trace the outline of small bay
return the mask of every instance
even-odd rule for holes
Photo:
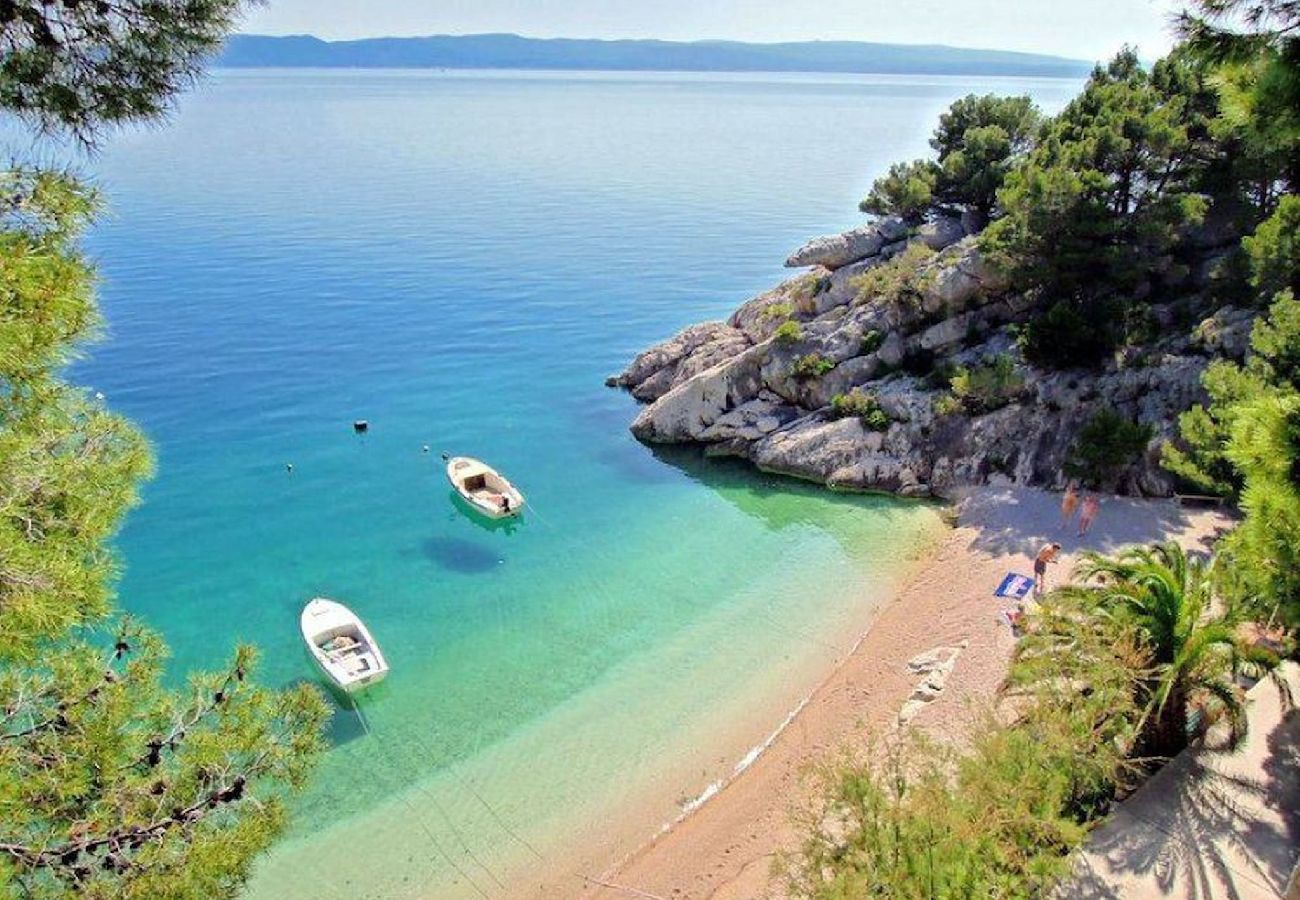
[[[595,860],[645,836],[735,769],[846,651],[942,528],[936,507],[878,497],[843,496],[681,450],[644,448],[626,431],[637,404],[602,384],[639,350],[689,323],[721,316],[786,274],[780,261],[805,238],[857,224],[856,201],[890,162],[921,154],[936,114],[966,92],[1028,93],[1053,112],[1078,88],[1073,80],[878,76],[220,70],[187,98],[166,128],[118,134],[91,167],[111,206],[89,243],[103,266],[108,335],[73,372],[147,430],[160,467],[118,541],[125,560],[121,605],[165,633],[178,671],[217,665],[240,640],[262,647],[261,679],[274,686],[318,678],[298,637],[297,613],[313,595],[338,598],[363,616],[389,656],[391,678],[334,717],[330,751],[296,809],[292,833],[256,869],[252,897],[499,897],[545,863]],[[484,457],[523,488],[532,505],[520,523],[487,525],[454,504],[438,458],[442,451]]]

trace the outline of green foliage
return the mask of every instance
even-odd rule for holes
[[[1248,666],[1269,666],[1276,661],[1248,649],[1237,638],[1233,614],[1216,611],[1213,591],[1216,579],[1211,565],[1203,559],[1192,557],[1174,541],[1149,547],[1128,548],[1112,558],[1087,552],[1074,573],[1081,584],[1066,591],[1086,609],[1132,627],[1149,656],[1149,663],[1141,679],[1138,700],[1146,711],[1135,747],[1139,755],[1169,758],[1186,748],[1189,740],[1189,714],[1193,708],[1202,710],[1208,720],[1224,720],[1234,741],[1245,735],[1246,723],[1243,698],[1233,678]]]
[[[798,380],[814,380],[822,377],[831,371],[836,367],[836,363],[826,358],[819,353],[815,352],[798,357],[793,363],[790,372],[791,376]]]
[[[1229,594],[1262,619],[1278,615],[1292,628],[1300,628],[1300,395],[1293,390],[1280,390],[1241,405],[1233,415],[1226,454],[1245,482],[1239,503],[1245,515],[1240,525],[1222,542],[1232,575],[1227,588]]]
[[[760,315],[763,319],[769,320],[788,319],[795,311],[793,304],[786,302],[778,302],[770,304],[763,309]]]
[[[1143,70],[1133,52],[1125,50],[1107,66],[1096,68],[1084,90],[1046,127],[1043,138],[1024,163],[1009,174],[998,200],[1006,215],[982,241],[987,251],[1008,265],[1021,288],[1040,287],[1061,298],[1076,300],[1104,292],[1131,290],[1147,279],[1153,259],[1169,251],[1186,228],[1199,222],[1205,212],[1205,199],[1197,192],[1201,158],[1215,152],[1208,138],[1192,127],[1197,118],[1173,77],[1158,77]],[[1166,66],[1189,66],[1171,57]]]
[[[788,345],[797,343],[803,339],[804,335],[800,324],[795,321],[789,320],[782,323],[773,333],[773,337],[777,344]]]
[[[1244,367],[1221,359],[1211,363],[1201,381],[1210,398],[1209,406],[1197,405],[1180,417],[1180,442],[1163,447],[1163,462],[1166,468],[1197,489],[1223,496],[1237,495],[1243,485],[1242,473],[1229,457],[1229,446],[1239,413],[1254,402],[1267,397],[1300,390],[1300,303],[1287,291],[1273,303],[1267,316],[1256,321],[1252,334],[1252,351]]]
[[[932,401],[932,409],[935,415],[941,417],[955,415],[964,411],[964,407],[960,399],[950,392],[945,391],[936,395]]]
[[[926,266],[936,256],[935,252],[920,242],[907,246],[905,251],[886,262],[871,268],[853,280],[852,285],[857,291],[856,303],[863,304],[874,301],[915,308],[919,307],[926,288],[932,276]]]
[[[867,196],[859,205],[860,211],[881,216],[894,215],[913,225],[921,224],[933,201],[934,190],[938,174],[937,166],[933,162],[919,161],[891,165],[887,175],[876,180]]]
[[[1131,768],[1124,755],[1139,715],[1133,690],[1145,658],[1125,630],[1106,621],[1079,617],[1077,609],[1050,601],[1036,619],[1057,627],[1059,632],[1023,639],[1011,676],[1019,717],[1009,725],[1006,717],[987,710],[964,751],[910,734],[859,761],[851,760],[824,772],[824,802],[805,817],[803,850],[786,864],[792,896],[819,900],[854,900],[865,897],[1043,897],[1069,872],[1069,854],[1084,841],[1088,823],[1102,813]]]
[[[1020,730],[998,727],[990,718],[969,753],[961,758],[943,746],[917,739],[885,751],[883,764],[860,763],[831,774],[823,817],[841,825],[813,830],[790,878],[791,896],[819,900],[848,900],[884,896],[908,898],[953,897],[1046,896],[1051,886],[1068,871],[1067,854],[1084,840],[1084,828],[1059,812],[1067,780],[1054,772],[1041,739]],[[1012,792],[1024,805],[1015,809],[1005,800]]]
[[[254,652],[241,647],[225,671],[191,676],[185,689],[173,692],[162,687],[164,648],[158,637],[127,622],[115,634],[66,642],[31,666],[0,671],[0,870],[27,895],[110,898],[233,897],[246,875],[254,853],[265,848],[285,823],[281,786],[300,786],[321,746],[321,731],[328,709],[318,692],[306,686],[279,693],[253,686]]]
[[[1234,496],[1241,487],[1240,475],[1227,457],[1226,450],[1232,422],[1240,401],[1261,395],[1265,388],[1261,381],[1233,363],[1218,360],[1210,364],[1202,378],[1202,382],[1213,400],[1210,408],[1199,404],[1179,416],[1180,444],[1166,443],[1162,449],[1162,464],[1183,482],[1202,492],[1219,496]]]
[[[0,209],[0,253],[4,253],[5,265],[0,270],[0,374],[17,394],[48,377],[53,369],[68,362],[77,344],[92,336],[99,323],[93,297],[94,279],[90,265],[75,249],[75,240],[99,206],[95,193],[58,174],[27,169],[0,172],[0,197],[7,201]]]
[[[47,383],[34,389],[40,402],[25,398],[21,411],[0,428],[0,605],[0,658],[31,658],[45,651],[39,640],[100,618],[109,611],[117,560],[106,544],[136,497],[136,484],[150,469],[150,456],[144,440],[127,422],[70,387]]]
[[[1008,172],[1030,147],[1041,125],[1040,114],[1028,96],[1000,97],[991,94],[982,96],[970,95],[955,102],[940,118],[939,126],[930,144],[938,152],[939,172],[934,191],[937,204],[949,211],[971,210],[982,220],[987,220],[994,210],[998,193]]]
[[[301,784],[320,751],[326,704],[314,688],[270,692],[252,684],[254,653],[242,647],[224,672],[192,676],[184,689],[166,689],[161,639],[130,622],[106,635],[102,621],[111,613],[117,563],[110,542],[151,463],[146,441],[130,424],[60,377],[100,321],[94,293],[96,276],[78,241],[99,207],[95,193],[64,173],[16,167],[0,174],[0,896],[207,899],[236,896],[254,858],[284,827],[283,795]],[[239,5],[231,0],[187,2],[44,3],[0,2],[0,107],[48,130],[63,130],[88,146],[105,127],[158,116],[204,54],[216,49]]]
[[[1085,368],[1096,366],[1115,350],[1120,338],[1117,318],[1114,314],[1115,304],[1099,300],[1089,303],[1057,302],[1045,312],[1021,326],[1017,334],[1018,345],[1027,360],[1040,368],[1051,369]]]
[[[835,418],[857,417],[868,430],[883,432],[888,430],[892,420],[880,405],[875,394],[866,392],[859,388],[855,388],[846,394],[836,394],[830,402],[832,414]]]
[[[813,315],[817,312],[815,299],[831,289],[830,276],[820,275],[815,272],[810,272],[796,279],[789,289],[787,295],[794,300],[794,311],[807,315]]]
[[[88,145],[105,126],[157,119],[166,112],[174,95],[197,77],[201,64],[216,51],[235,24],[243,4],[238,0],[124,0],[113,2],[47,2],[43,0],[11,0],[0,5],[0,106],[21,116],[42,130],[66,130]]]
[[[1246,238],[1242,242],[1251,263],[1252,282],[1265,300],[1270,299],[1285,290],[1290,290],[1295,295],[1300,296],[1300,195],[1288,195],[1283,197],[1272,216],[1260,224],[1253,235]]]
[[[1257,321],[1252,329],[1251,348],[1252,353],[1246,368],[1270,385],[1279,389],[1293,391],[1300,390],[1300,299],[1289,290],[1278,295],[1269,310],[1267,317]]]
[[[937,208],[947,213],[973,212],[985,221],[994,209],[997,192],[1013,163],[1028,149],[1041,121],[1038,112],[1029,97],[1001,97],[969,95],[957,101],[942,115],[930,144],[937,153],[937,161],[920,160],[892,165],[887,175],[877,179],[860,208],[867,213],[898,216],[912,224],[919,224],[931,209]]]
[[[1292,628],[1300,627],[1300,411],[1300,302],[1286,290],[1274,302],[1267,317],[1256,322],[1252,336],[1252,351],[1244,366],[1222,361],[1211,364],[1203,379],[1211,404],[1193,409],[1180,419],[1181,443],[1165,448],[1164,464],[1185,480],[1222,494],[1237,493],[1245,516],[1240,525],[1221,542],[1222,552],[1231,560],[1224,588],[1230,599],[1263,619],[1278,615]]]
[[[0,284],[0,611],[0,656],[31,656],[41,651],[37,641],[101,617],[108,611],[115,560],[105,544],[136,497],[135,485],[150,469],[149,451],[140,435],[128,424],[76,390],[58,382],[54,374],[99,324],[93,297],[93,271],[75,243],[95,206],[93,193],[51,173],[11,171],[0,176]]]
[[[860,354],[867,355],[876,351],[882,346],[886,338],[883,332],[875,329],[872,329],[865,332],[862,336],[860,342]]]
[[[972,368],[961,366],[951,375],[950,386],[953,395],[967,412],[977,415],[987,413],[1007,405],[1017,399],[1024,388],[1024,378],[1017,372],[1014,359],[1009,354],[999,354],[990,361]]]
[[[831,280],[829,276],[813,273],[806,274],[798,279],[790,293],[798,299],[805,300],[816,298],[831,288]]]
[[[1133,421],[1108,408],[1102,408],[1080,430],[1065,466],[1066,473],[1096,487],[1113,487],[1126,470],[1144,454],[1153,436],[1152,426]]]
[[[1257,196],[1260,207],[1267,207],[1276,184],[1283,184],[1293,191],[1300,187],[1300,8],[1291,0],[1193,0],[1179,18],[1179,29],[1189,50],[1212,70],[1222,110],[1219,134],[1234,137],[1244,156],[1255,164],[1259,189]]]

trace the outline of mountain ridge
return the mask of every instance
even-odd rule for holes
[[[330,41],[310,35],[234,35],[216,61],[217,66],[232,68],[418,68],[649,71],[808,72],[855,74],[931,74],[1078,77],[1092,70],[1090,61],[1016,51],[974,49],[935,44],[920,45],[843,41],[759,43],[715,39],[685,42],[643,39],[533,38],[512,34],[492,34],[385,37]]]

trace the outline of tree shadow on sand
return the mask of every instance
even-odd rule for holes
[[[978,530],[969,548],[991,555],[1023,554],[1032,557],[1043,543],[1053,541],[1061,542],[1069,553],[1081,548],[1109,553],[1134,544],[1147,544],[1166,539],[1169,534],[1186,529],[1190,523],[1189,513],[1175,501],[1103,496],[1100,514],[1086,537],[1077,536],[1077,519],[1063,524],[1060,514],[1061,494],[1023,487],[989,488],[972,493],[963,503],[963,521]]]
[[[1134,794],[1095,832],[1077,863],[1074,881],[1058,894],[1064,900],[1088,900],[1134,896],[1164,896],[1191,899],[1281,897],[1300,852],[1300,712],[1283,697],[1266,695],[1281,688],[1268,681],[1251,692],[1252,700],[1275,713],[1259,717],[1272,726],[1252,735],[1235,754],[1217,746],[1198,746],[1177,757]]]

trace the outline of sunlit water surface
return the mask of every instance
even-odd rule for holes
[[[389,657],[392,677],[331,723],[332,748],[296,812],[294,831],[259,867],[250,892],[258,897],[493,897],[531,868],[602,839],[607,821],[667,821],[763,740],[870,621],[871,612],[941,527],[933,507],[835,494],[680,452],[651,453],[626,432],[636,404],[601,383],[641,348],[692,322],[721,315],[780,276],[784,255],[807,237],[856,224],[855,202],[889,162],[921,153],[937,112],[967,91],[1027,92],[1054,109],[1077,87],[1071,81],[878,77],[302,71],[217,73],[163,129],[118,136],[90,166],[112,206],[90,243],[103,264],[110,335],[75,372],[148,430],[160,467],[123,534],[123,605],[165,632],[180,669],[219,665],[240,639],[262,646],[261,679],[277,686],[317,678],[298,637],[298,611],[315,594],[343,599],[366,619]],[[486,457],[522,486],[533,506],[517,526],[490,528],[454,504],[438,463],[442,450]]]

